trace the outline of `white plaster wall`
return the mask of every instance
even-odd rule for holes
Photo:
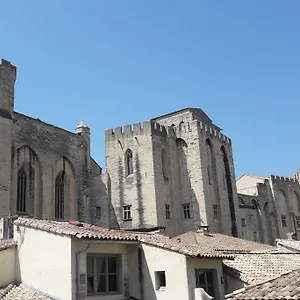
[[[50,295],[65,300],[72,300],[71,259],[71,239],[68,237],[58,235],[30,228],[16,226],[15,231],[15,236],[18,242],[19,262],[17,273],[18,280],[25,284]]]
[[[215,300],[219,300],[224,299],[224,286],[221,281],[221,279],[223,275],[222,264],[222,260],[220,259],[197,259],[187,258],[187,266],[188,286],[190,298],[188,299],[194,299],[194,290],[196,287],[195,269],[212,269],[216,270],[217,274],[217,287],[215,287]]]
[[[12,282],[16,280],[15,268],[16,258],[16,247],[13,247],[0,251],[0,287],[7,285]]]
[[[164,250],[156,247],[146,245],[142,244],[143,256],[143,300],[168,300],[172,299],[189,300],[188,287],[186,259],[185,256],[174,252]],[[162,290],[155,290],[155,271],[165,271],[166,277],[166,289]]]

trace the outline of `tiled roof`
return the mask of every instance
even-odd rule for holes
[[[292,299],[300,299],[300,269],[291,271],[280,276],[253,286],[250,286],[246,288],[226,296],[226,299],[233,300],[258,300],[271,299],[275,300]]]
[[[5,250],[12,247],[16,246],[17,242],[16,244],[16,241],[9,239],[11,240],[0,240],[0,251]]]
[[[216,233],[212,233],[206,234],[199,232],[188,232],[179,236],[182,242],[202,246],[208,243],[210,247],[216,251],[231,253],[235,253],[244,252],[244,253],[269,250],[276,250],[276,247],[251,241],[222,234]]]
[[[277,239],[276,242],[277,246],[282,246],[287,248],[288,249],[294,250],[298,252],[299,251],[300,253],[300,241],[296,240],[281,239]]]
[[[300,267],[300,254],[290,253],[278,253],[275,252],[271,253],[254,253],[240,254],[236,255],[234,260],[223,260],[224,267],[224,271],[230,275],[239,279],[248,285],[255,284],[264,280],[271,279],[281,275],[282,274],[292,270],[299,269]]]
[[[0,289],[0,300],[51,300],[53,299],[49,297],[38,292],[33,290],[27,289],[22,286],[11,284],[6,287],[2,289]]]
[[[126,232],[119,230],[109,229],[84,223],[81,223],[77,221],[62,222],[29,218],[19,218],[13,222],[17,225],[38,229],[53,233],[65,235],[81,239],[111,240],[120,241],[128,241],[147,244],[183,254],[188,256],[195,257],[211,258],[224,259],[222,258],[232,259],[233,255],[226,253],[225,254],[214,250],[209,244],[200,246],[182,242],[177,239],[172,239],[168,237],[156,234],[152,234],[133,232]]]
[[[185,243],[185,242],[178,238],[170,238],[162,235],[154,234],[139,234],[139,240],[143,243],[155,246],[180,253],[189,256],[193,257],[212,258],[223,258],[232,259],[235,257],[229,253],[224,253],[216,251],[210,244],[203,244],[201,245]]]

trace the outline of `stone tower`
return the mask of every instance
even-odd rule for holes
[[[214,125],[205,113],[200,109],[192,109],[188,108],[144,122],[142,126],[138,124],[106,131],[106,164],[111,182],[111,199],[115,214],[121,228],[137,229],[160,226],[165,227],[168,234],[175,235],[191,230],[195,230],[199,226],[209,226],[212,231],[238,236],[239,226],[236,220],[238,204],[232,155],[231,141],[220,132],[220,128]]]
[[[0,211],[1,216],[10,215],[10,198],[11,173],[12,151],[12,135],[14,100],[14,86],[16,78],[16,67],[12,65],[6,60],[0,59],[0,150],[1,171],[0,174]]]

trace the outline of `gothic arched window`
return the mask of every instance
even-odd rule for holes
[[[163,178],[167,180],[168,178],[168,170],[167,157],[166,150],[163,149],[161,153],[162,164]]]
[[[65,180],[65,171],[61,171],[57,176],[55,182],[55,218],[58,219],[63,219],[64,217],[64,204]]]
[[[126,172],[126,176],[131,175],[129,174],[133,174],[133,154],[131,150],[129,149],[127,149],[125,153],[125,160]]]
[[[17,213],[22,212],[20,213],[25,213],[26,211],[27,190],[27,176],[24,168],[21,168],[18,173],[17,184]]]

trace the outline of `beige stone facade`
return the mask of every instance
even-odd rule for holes
[[[294,237],[299,239],[300,217],[300,194],[299,173],[297,170],[292,178],[272,175],[264,178],[245,174],[237,180],[237,188],[239,195],[240,218],[243,219],[242,233],[244,238],[251,238],[264,243],[274,244],[276,238],[285,238],[294,233]]]

